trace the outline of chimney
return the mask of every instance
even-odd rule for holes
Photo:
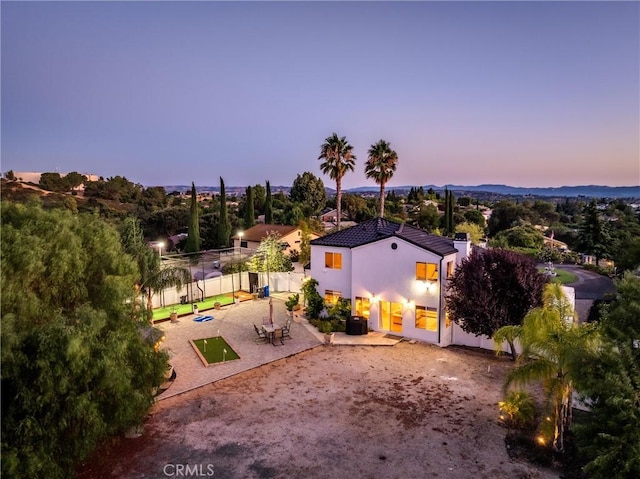
[[[453,243],[455,248],[458,252],[456,258],[456,266],[460,264],[464,258],[470,257],[472,251],[470,238],[469,233],[460,232],[455,234]]]

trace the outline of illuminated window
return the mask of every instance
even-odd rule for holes
[[[416,280],[429,281],[438,281],[438,265],[434,263],[426,263],[416,262]]]
[[[447,268],[446,275],[447,279],[449,279],[453,277],[455,267],[454,269],[454,267],[455,263],[453,261],[449,261],[447,264]]]
[[[337,253],[325,252],[325,267],[332,269],[342,269],[342,253]]]
[[[365,317],[363,318],[369,319],[370,315],[370,298],[356,297],[355,300],[355,315]]]
[[[338,299],[342,298],[342,293],[338,291],[329,290],[325,290],[325,295],[324,297],[325,303],[333,305],[337,303]]]
[[[416,328],[435,332],[438,328],[438,320],[437,309],[435,308],[420,306],[416,306],[415,320]]]

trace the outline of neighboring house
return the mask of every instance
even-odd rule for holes
[[[283,250],[287,255],[294,251],[300,252],[301,231],[299,227],[295,226],[266,224],[257,224],[252,227],[242,232],[242,237],[239,233],[232,237],[234,248],[239,248],[253,250],[257,249],[261,241],[269,235],[274,233],[280,235],[280,240],[283,246]],[[310,232],[310,239],[316,239],[318,235]]]
[[[321,215],[320,216],[320,221],[322,222],[326,222],[337,223],[337,209],[333,208],[335,209],[325,209]],[[341,220],[343,219],[347,219],[347,217],[344,211],[342,211],[341,214]]]
[[[456,235],[456,240],[430,234],[418,228],[380,218],[376,218],[311,241],[311,276],[318,281],[318,291],[330,304],[343,297],[351,301],[353,314],[367,318],[371,329],[416,339],[442,346],[451,344],[453,336],[452,325],[445,313],[444,295],[448,279],[453,275],[456,265],[471,253],[471,243],[466,233]]]
[[[551,237],[546,237],[546,235],[543,239],[544,245],[559,249],[563,251],[568,251],[568,245],[565,243],[558,240],[556,240]]]

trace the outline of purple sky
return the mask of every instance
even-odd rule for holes
[[[389,185],[503,183],[515,186],[603,185],[640,185],[640,3],[636,2],[379,2],[235,2],[53,2],[1,2],[1,99],[2,171],[77,171],[105,176],[122,175],[143,185],[176,184],[217,185],[221,175],[227,185],[264,184],[291,185],[296,175],[309,170],[331,187],[334,182],[321,174],[318,158],[322,141],[334,131],[350,140],[358,157],[355,171],[344,178],[344,188],[374,184],[363,175],[368,147],[383,137],[398,152],[399,166]]]

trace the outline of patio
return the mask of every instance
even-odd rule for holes
[[[171,363],[177,375],[172,385],[156,399],[161,400],[183,393],[260,366],[324,344],[324,336],[302,316],[295,317],[291,324],[291,339],[286,339],[283,346],[279,341],[276,346],[255,342],[257,337],[253,325],[261,326],[264,318],[269,316],[269,298],[257,300],[246,301],[217,310],[210,310],[202,314],[213,316],[213,320],[202,322],[193,321],[198,315],[190,315],[182,317],[176,323],[166,322],[156,324],[165,334],[165,340],[161,347],[169,349]],[[239,355],[240,359],[225,363],[219,363],[205,367],[193,350],[189,341],[214,336],[222,336]],[[388,338],[382,333],[371,332],[361,336],[350,336],[343,333],[335,333],[333,346],[357,345],[364,346],[392,346],[400,342],[400,338]],[[288,317],[284,302],[290,293],[276,293],[272,295],[274,310],[274,323],[285,324]]]
[[[291,339],[285,340],[282,346],[278,341],[278,346],[256,343],[256,334],[252,324],[260,325],[269,315],[269,300],[265,299],[246,301],[217,310],[210,310],[203,314],[214,316],[213,320],[202,322],[193,321],[198,315],[190,315],[179,318],[178,322],[164,322],[155,325],[165,333],[165,340],[162,346],[170,352],[170,362],[177,374],[175,381],[167,390],[158,396],[159,401],[228,377],[318,346],[323,343],[322,334],[312,332],[316,329],[301,318],[291,323]],[[195,353],[189,341],[214,336],[222,336],[239,355],[239,360],[216,364],[205,367]],[[274,309],[274,322],[284,324],[288,317],[283,298],[276,294],[272,296]]]

